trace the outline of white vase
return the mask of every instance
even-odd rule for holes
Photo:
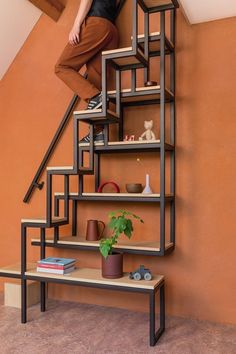
[[[153,192],[151,188],[150,187],[150,177],[147,173],[146,175],[146,185],[142,193],[145,194],[153,194]]]

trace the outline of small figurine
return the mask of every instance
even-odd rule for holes
[[[144,127],[146,130],[139,138],[140,142],[141,141],[146,139],[147,140],[156,140],[155,134],[154,134],[152,130],[153,126],[153,120],[149,120],[151,121],[144,121]]]
[[[138,281],[142,279],[147,280],[145,281],[150,281],[152,279],[152,275],[150,270],[145,268],[144,265],[140,265],[139,269],[135,270],[134,272],[130,272],[130,274],[129,278],[134,280]]]

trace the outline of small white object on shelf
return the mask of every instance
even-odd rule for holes
[[[150,178],[149,174],[146,174],[146,185],[142,193],[145,194],[153,194],[153,192],[151,188],[150,187]]]
[[[144,121],[144,127],[146,130],[139,138],[140,141],[144,140],[144,139],[148,141],[152,140],[156,140],[155,134],[154,134],[152,130],[153,126],[153,120],[149,120],[151,121]]]

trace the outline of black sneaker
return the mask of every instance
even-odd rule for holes
[[[104,143],[104,135],[102,130],[101,132],[97,133],[94,134],[94,142],[97,142]],[[87,135],[81,139],[79,143],[90,143],[90,134]]]
[[[102,93],[99,93],[99,94],[90,99],[88,105],[87,109],[90,110],[92,110],[100,108],[102,105]]]

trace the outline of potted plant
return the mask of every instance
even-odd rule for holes
[[[108,226],[112,231],[112,236],[108,238],[104,238],[100,240],[100,250],[102,257],[102,276],[106,278],[119,278],[123,276],[123,254],[118,252],[114,251],[113,247],[117,242],[119,237],[123,234],[130,239],[132,236],[133,231],[133,227],[132,218],[137,220],[143,223],[143,220],[138,216],[128,211],[122,210],[117,210],[109,213],[109,217],[110,221]]]

